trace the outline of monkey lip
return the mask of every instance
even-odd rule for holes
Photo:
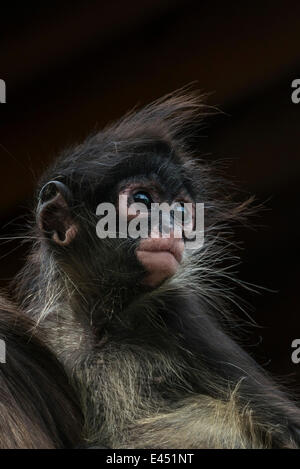
[[[138,258],[148,273],[143,283],[153,287],[158,285],[168,278],[175,274],[182,259],[184,245],[182,240],[174,239],[156,239],[150,238],[142,241],[136,253]]]
[[[136,253],[142,252],[150,254],[159,254],[172,255],[179,264],[181,262],[184,248],[184,244],[182,240],[177,238],[147,238],[149,239],[142,240],[138,249]]]

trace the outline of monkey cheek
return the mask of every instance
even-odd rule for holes
[[[152,287],[156,287],[168,278],[172,277],[176,272],[179,266],[179,263],[171,252],[164,251],[156,252],[138,250],[136,253],[138,259],[146,270],[148,274],[147,273],[142,283],[148,286]]]

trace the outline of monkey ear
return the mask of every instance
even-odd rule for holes
[[[41,190],[39,196],[39,202],[37,210],[37,222],[40,229],[44,234],[52,239],[57,245],[65,246],[69,245],[76,236],[78,230],[70,211],[69,205],[72,199],[72,195],[71,192],[66,185],[59,181],[49,181]]]

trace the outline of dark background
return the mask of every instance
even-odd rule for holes
[[[239,229],[236,238],[243,241],[241,278],[272,290],[255,294],[238,292],[254,306],[250,313],[260,326],[249,333],[247,341],[250,350],[262,364],[275,373],[290,376],[291,381],[299,384],[300,366],[291,362],[291,341],[300,336],[298,240],[300,173],[299,136],[300,106],[291,102],[291,81],[300,77],[300,1],[237,2],[141,0],[127,1],[17,2],[1,3],[0,56],[0,78],[7,82],[7,104],[0,104],[0,163],[1,237],[20,235],[30,208],[36,180],[59,151],[67,145],[79,141],[91,131],[117,118],[137,104],[141,105],[196,80],[194,88],[212,93],[207,101],[226,112],[210,119],[199,141],[199,152],[211,159],[226,161],[226,174],[247,194],[254,194],[258,202],[264,202],[266,208],[251,222],[255,227],[248,229]],[[26,250],[20,240],[5,242],[0,242],[0,286],[4,287],[24,261]]]

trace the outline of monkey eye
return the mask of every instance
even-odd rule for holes
[[[184,215],[188,216],[190,213],[188,209],[185,206],[184,202],[176,202],[174,205],[174,213],[176,217],[176,213],[180,218],[183,214]]]
[[[133,193],[133,198],[134,202],[144,204],[147,208],[149,211],[151,208],[151,203],[153,203],[153,200],[151,196],[147,192],[143,191],[139,191],[134,194]]]
[[[190,211],[187,207],[184,202],[175,202],[173,205],[174,220],[180,223],[184,221],[185,223],[189,223],[191,221],[192,217],[192,215]]]

